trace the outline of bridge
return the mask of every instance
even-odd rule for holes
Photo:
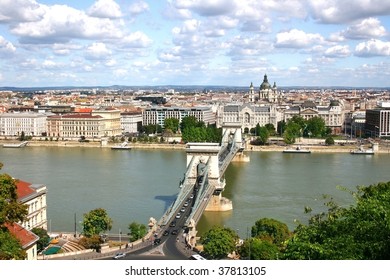
[[[246,162],[248,158],[243,155],[244,144],[241,132],[241,126],[233,123],[225,123],[222,128],[223,137],[221,143],[188,143],[186,148],[187,160],[187,168],[183,178],[180,182],[180,191],[176,199],[158,222],[159,227],[164,227],[173,220],[187,202],[192,209],[186,212],[184,226],[188,229],[187,242],[190,246],[194,246],[196,238],[196,225],[204,211],[227,211],[233,209],[232,202],[221,195],[225,187],[225,180],[223,175],[231,161],[238,157],[242,157]]]

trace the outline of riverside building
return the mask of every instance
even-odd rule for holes
[[[47,130],[46,123],[47,115],[42,113],[26,112],[15,112],[13,113],[8,113],[0,114],[0,132],[2,136],[20,136],[24,132],[25,136],[41,136],[45,134]]]

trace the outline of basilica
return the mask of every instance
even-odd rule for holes
[[[272,86],[268,81],[267,75],[264,75],[264,79],[257,90],[251,82],[247,96],[244,102],[231,104],[225,104],[219,107],[217,111],[217,125],[219,128],[223,124],[240,124],[242,128],[242,133],[248,133],[258,125],[263,126],[270,124],[274,125],[275,129],[280,121],[287,121],[295,115],[302,116],[305,120],[317,116],[324,118],[326,126],[330,127],[334,133],[340,133],[344,120],[344,108],[342,102],[333,100],[326,104],[317,104],[313,101],[307,101],[300,103],[296,103],[292,104],[285,99],[283,92],[279,91],[275,82]]]

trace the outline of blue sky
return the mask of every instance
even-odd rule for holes
[[[276,82],[278,86],[317,86],[390,87],[390,0],[157,0],[69,0],[0,0],[0,86],[15,86],[19,87],[44,86],[175,85],[215,85],[238,86],[260,85],[265,73],[271,83]]]

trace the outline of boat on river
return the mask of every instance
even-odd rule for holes
[[[128,142],[124,141],[126,142],[121,143],[123,144],[112,146],[111,149],[114,150],[131,150],[131,148],[128,144]]]
[[[366,149],[362,146],[359,147],[359,148],[355,150],[351,150],[351,152],[349,153],[356,155],[374,155],[374,150],[371,148]]]
[[[3,147],[6,148],[21,148],[27,146],[28,141],[25,141],[21,143],[13,143],[3,144]]]
[[[310,153],[312,152],[308,149],[302,148],[299,146],[295,148],[288,148],[284,150],[283,149],[283,153]]]

